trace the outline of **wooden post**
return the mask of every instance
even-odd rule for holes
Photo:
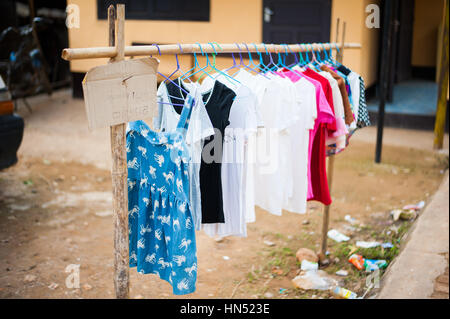
[[[322,234],[321,247],[319,253],[319,261],[322,262],[326,259],[327,243],[327,236],[329,225],[330,205],[326,205],[323,209],[323,215]],[[327,170],[327,176],[329,191],[331,194],[334,169],[335,154],[328,157]],[[344,46],[342,45],[340,50],[336,57],[337,62],[342,63],[343,59]],[[346,29],[346,22],[344,22],[343,25],[342,44],[344,44]],[[338,40],[338,29],[336,32],[336,43]],[[338,20],[338,26],[339,24],[339,18]]]
[[[111,151],[112,155],[112,171],[113,209],[114,235],[114,285],[116,297],[122,299],[129,298],[129,251],[128,228],[128,210],[127,185],[126,146],[126,128],[125,124],[110,126]],[[125,8],[124,4],[117,4],[117,15],[116,17],[113,4],[108,9],[109,35],[109,45],[112,46],[116,45],[117,53],[115,57],[111,58],[110,63],[118,62],[124,59],[124,30]],[[115,43],[114,32],[115,34],[115,16],[117,23],[117,43]]]
[[[436,114],[434,134],[434,149],[442,149],[443,147],[444,133],[446,120],[447,106],[447,97],[449,82],[449,11],[449,0],[447,0],[444,10],[445,13],[442,40],[442,45],[439,82],[438,96],[438,100]]]

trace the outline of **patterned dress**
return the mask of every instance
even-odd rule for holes
[[[172,284],[174,294],[180,295],[194,292],[197,274],[197,262],[195,233],[189,200],[189,187],[188,170],[189,154],[185,141],[183,128],[187,125],[191,113],[192,97],[188,95],[176,130],[171,132],[154,132],[142,121],[130,122],[127,129],[128,196],[128,204],[130,267],[137,267],[137,272],[144,274],[153,273]]]

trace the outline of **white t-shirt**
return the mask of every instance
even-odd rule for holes
[[[283,208],[291,212],[300,213],[306,213],[308,182],[307,171],[308,173],[308,164],[309,130],[314,129],[315,120],[317,117],[316,92],[315,86],[306,79],[302,78],[294,83],[297,92],[301,99],[298,111],[301,117],[293,126],[289,128],[290,143],[292,151],[292,157],[294,161],[292,169],[293,185],[293,189],[292,196],[290,196],[287,203]]]
[[[358,118],[358,114],[360,99],[360,75],[352,71],[347,77],[351,90],[353,106],[353,113],[355,117],[355,122],[357,122]]]
[[[195,100],[186,134],[186,142],[191,156],[191,160],[189,164],[190,198],[192,213],[196,230],[201,230],[201,218],[202,214],[201,205],[200,180],[199,176],[203,143],[206,138],[215,134],[214,129],[204,104],[198,84],[193,84],[183,83],[184,88],[190,92],[195,92]],[[167,131],[175,130],[179,121],[180,116],[171,105],[159,103],[161,102],[170,103],[166,85],[163,81],[159,87],[157,92],[158,104],[158,116],[154,121],[154,125],[155,129],[159,129]],[[175,100],[174,103],[181,104],[179,100]]]
[[[277,75],[267,74],[270,80],[255,81],[256,89],[264,92],[260,99],[258,109],[264,123],[264,128],[260,128],[257,135],[256,162],[257,169],[255,173],[255,201],[257,205],[271,213],[277,215],[281,215],[283,206],[292,192],[292,179],[291,170],[292,166],[290,150],[290,140],[288,128],[293,125],[298,119],[298,115],[295,111],[298,107],[296,99],[292,89],[292,82]]]
[[[229,118],[230,125],[226,126],[223,147],[223,153],[221,173],[222,177],[223,205],[225,223],[203,224],[202,229],[210,236],[247,236],[246,221],[246,216],[252,213],[246,211],[250,205],[254,212],[254,203],[252,194],[252,190],[247,190],[248,180],[248,163],[246,155],[249,137],[252,134],[256,133],[257,127],[257,119],[255,110],[256,104],[256,98],[248,87],[241,85],[235,89],[236,96],[231,107]]]
[[[335,116],[336,118],[345,119],[345,114],[343,101],[342,97],[337,80],[333,78],[333,77],[330,73],[325,71],[317,72],[327,79],[331,85]],[[336,147],[339,149],[345,148],[346,144],[346,135],[342,133],[342,135],[334,137],[327,136],[326,143],[328,145],[336,143]]]

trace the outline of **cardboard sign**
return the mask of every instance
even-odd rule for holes
[[[86,75],[83,81],[83,88],[85,104],[88,121],[89,129],[101,128],[137,120],[141,120],[152,117],[156,109],[156,95],[157,85],[156,72],[159,62],[156,58],[143,58],[141,59],[131,59],[92,68]]]

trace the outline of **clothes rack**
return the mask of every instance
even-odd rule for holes
[[[214,47],[210,44],[181,44],[159,45],[125,46],[124,35],[125,5],[117,3],[117,9],[111,4],[108,9],[109,41],[109,47],[74,48],[67,48],[62,51],[62,58],[67,61],[79,59],[110,58],[109,63],[121,61],[127,56],[172,55],[178,54],[211,53],[217,54],[224,53],[240,53],[255,52],[266,53],[305,52],[339,49],[336,60],[342,62],[344,48],[354,49],[361,48],[361,43],[345,43],[343,35],[341,43],[327,43],[293,44],[282,45],[272,44],[219,44]],[[127,171],[125,144],[125,124],[111,126],[112,183],[113,197],[114,245],[114,282],[116,298],[129,298],[128,227]],[[324,210],[322,234],[322,242],[320,254],[322,260],[326,252],[326,242],[328,227],[330,206],[325,206]],[[328,163],[328,173],[330,192],[332,179],[334,162],[334,156],[330,156]]]

